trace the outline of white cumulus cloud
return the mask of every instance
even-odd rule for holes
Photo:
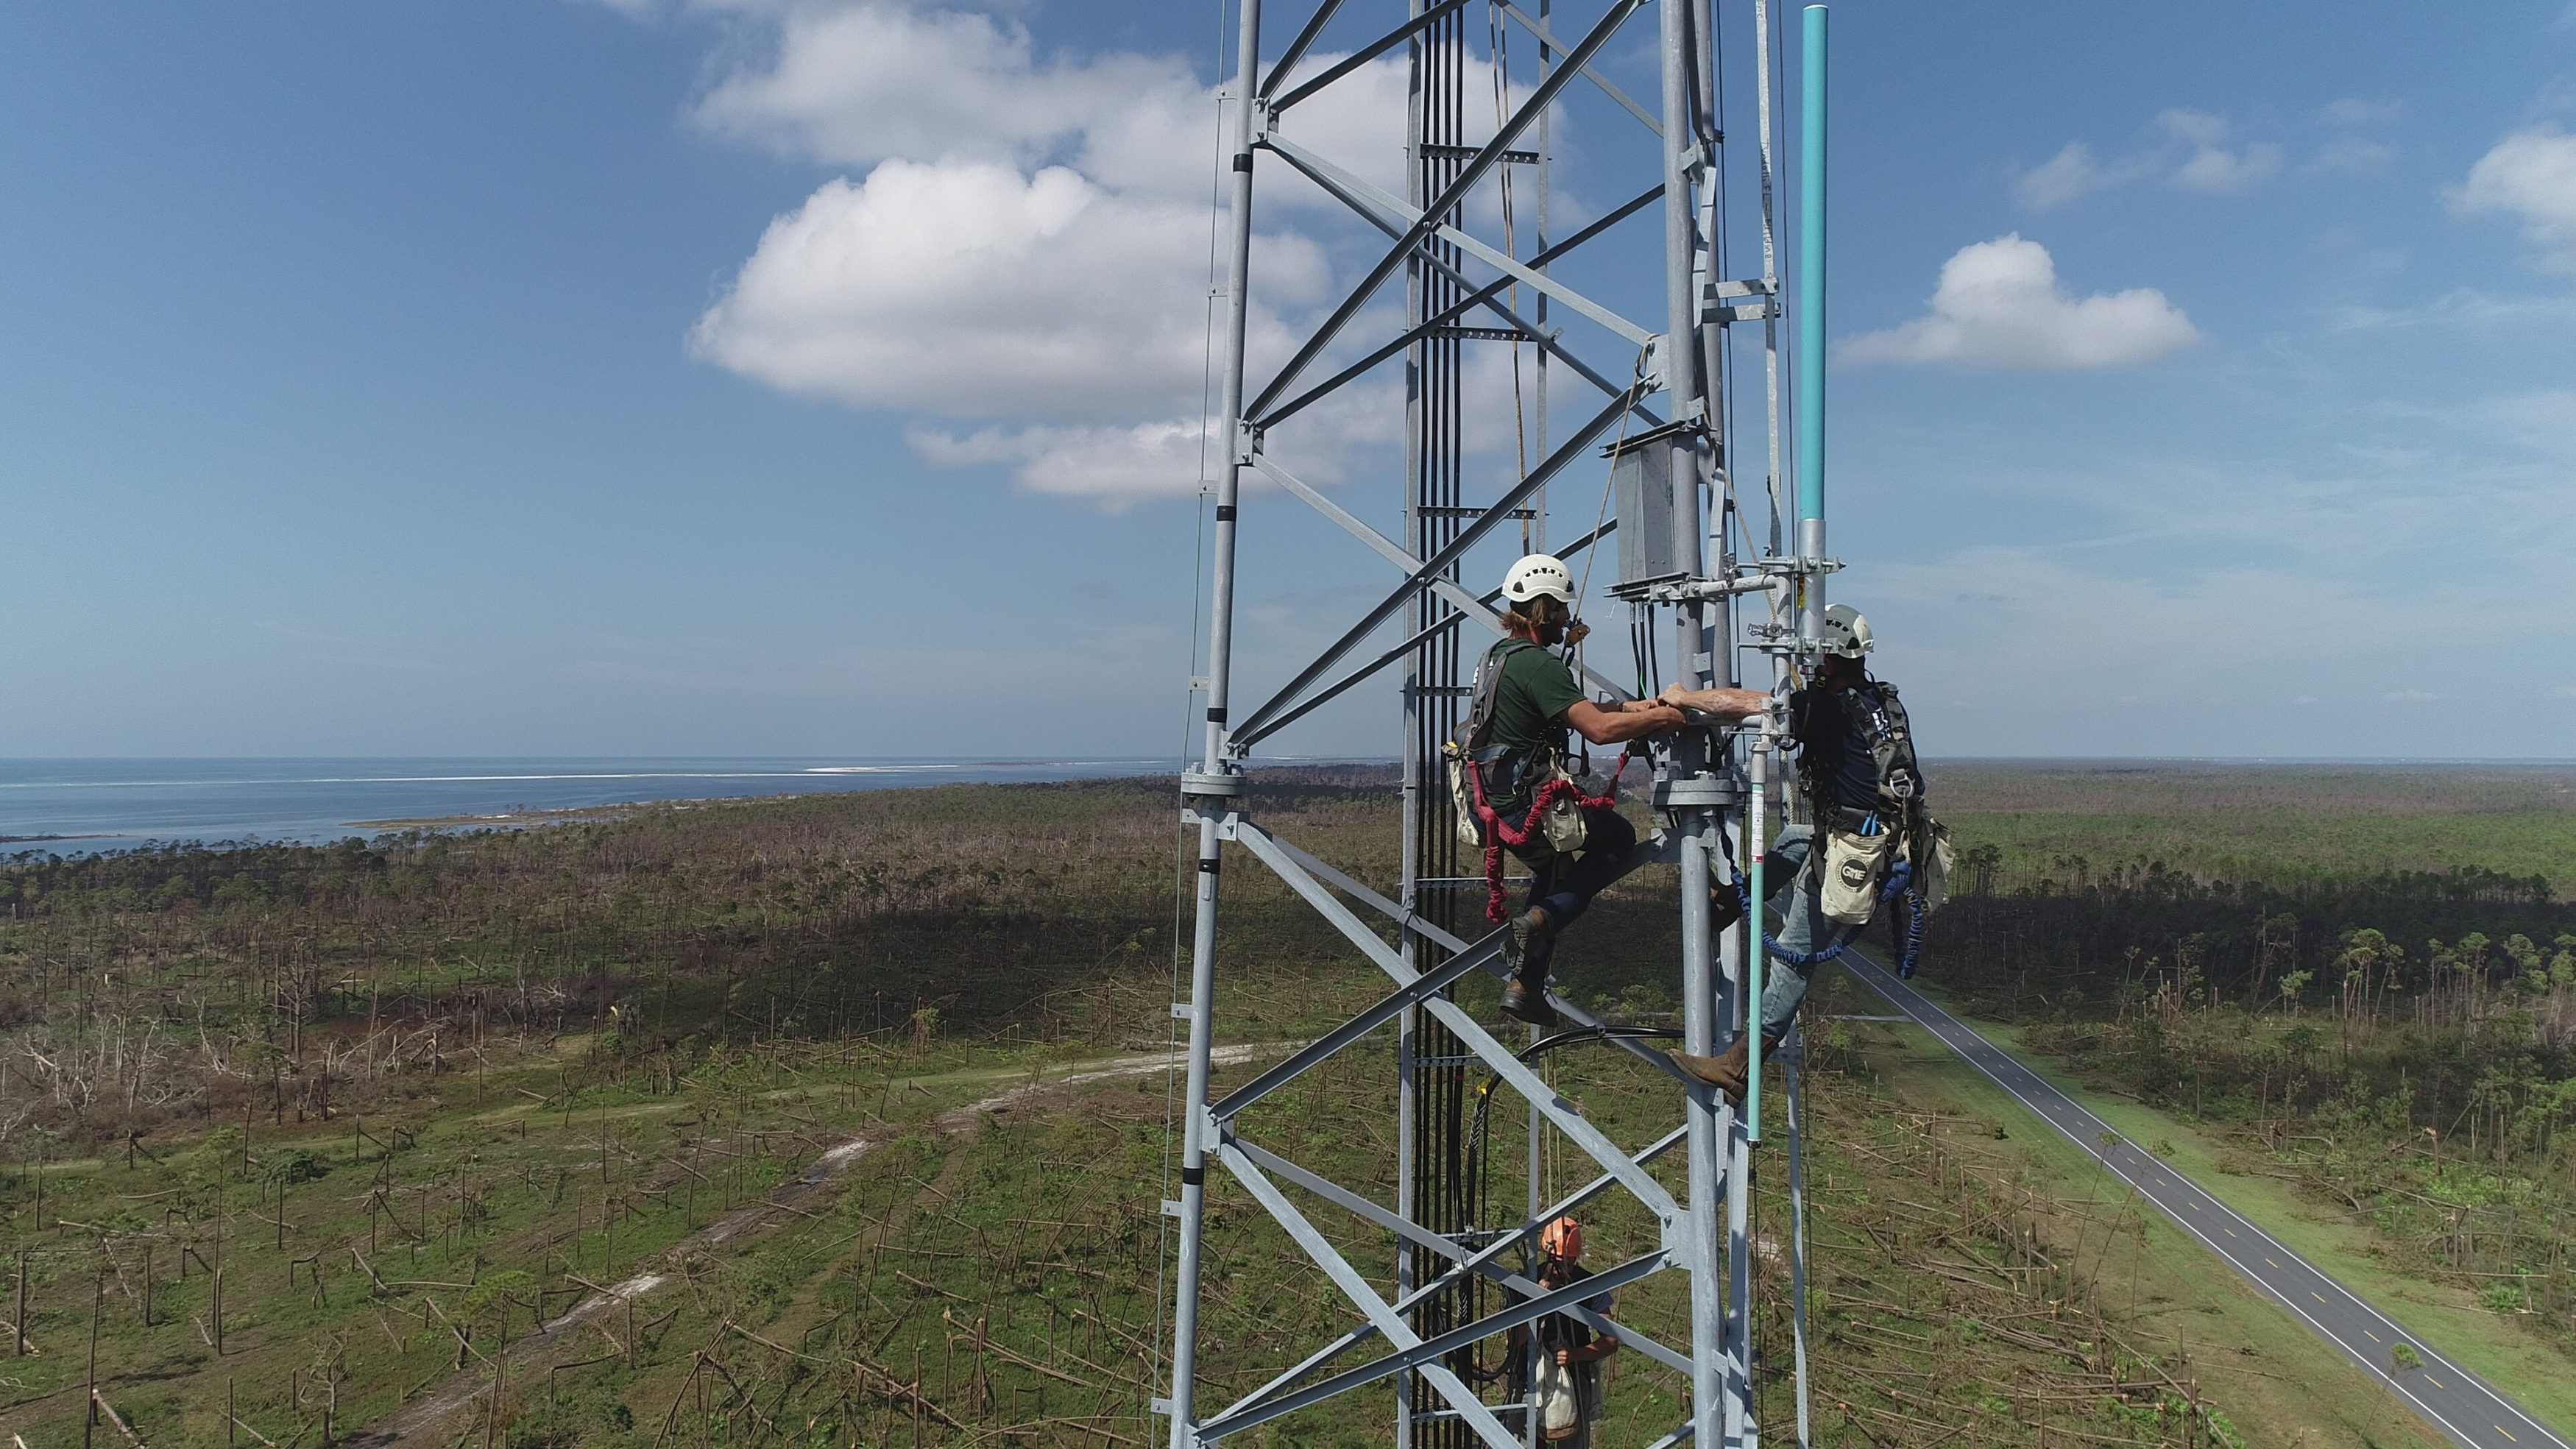
[[[775,219],[688,335],[691,355],[780,390],[908,417],[912,451],[935,465],[1005,469],[1022,491],[1082,498],[1105,507],[1196,490],[1203,470],[1200,413],[1211,360],[1211,246],[1220,217],[1217,92],[1178,54],[1046,49],[1003,6],[951,0],[607,0],[639,17],[690,15],[717,22],[726,36],[690,118],[707,132],[844,171]],[[1246,346],[1253,376],[1268,376],[1334,294],[1333,249],[1355,238],[1364,254],[1376,236],[1280,160],[1265,157]],[[1386,191],[1401,196],[1409,72],[1401,55],[1363,64],[1278,122],[1282,134]],[[1269,438],[1269,452],[1318,485],[1339,479],[1362,450],[1400,441],[1400,400],[1376,379],[1305,412]],[[1467,204],[1480,230],[1498,221],[1492,186]],[[1508,421],[1500,438],[1471,437],[1470,451],[1509,446]],[[1341,58],[1317,52],[1300,69],[1309,74]]]
[[[674,0],[732,25],[731,56],[692,111],[702,128],[794,157],[852,169],[777,218],[688,338],[693,355],[776,388],[860,408],[967,422],[963,428],[918,421],[906,433],[916,454],[938,465],[1005,467],[1023,491],[1084,498],[1106,507],[1195,490],[1202,474],[1200,407],[1211,355],[1210,261],[1216,202],[1217,95],[1180,57],[1124,52],[1045,54],[1015,20],[932,0]],[[1328,247],[1336,202],[1272,161],[1255,243],[1247,349],[1256,377],[1286,359],[1301,321],[1329,297]],[[1407,77],[1401,57],[1367,63],[1285,118],[1283,133],[1399,195]],[[1298,457],[1297,430],[1335,435],[1309,451],[1300,476],[1331,483],[1349,451],[1398,436],[1337,398],[1272,442],[1279,457]]]
[[[1027,492],[1082,498],[1117,511],[1150,496],[1187,496],[1199,488],[1208,456],[1200,423],[1192,419],[1150,422],[1124,427],[1089,425],[1040,425],[1014,429],[986,428],[964,436],[919,425],[907,431],[907,442],[927,461],[951,467],[1003,464],[1011,467],[1014,482]]]
[[[1927,314],[1891,329],[1857,335],[1840,344],[1839,359],[1853,363],[1940,363],[2013,370],[2054,371],[2132,365],[2156,360],[2200,341],[2201,333],[2159,290],[2144,288],[2077,298],[2059,279],[2047,248],[2015,234],[1964,247],[1944,264]]]
[[[2282,171],[2286,153],[2278,143],[2259,141],[2230,146],[2231,123],[2217,114],[2175,107],[2156,115],[2141,146],[2125,154],[2104,159],[2086,141],[2071,141],[2047,161],[2016,176],[2013,185],[2015,200],[2030,211],[2046,211],[2092,194],[2158,179],[2178,188],[2216,194],[2245,191]]]
[[[2275,143],[2256,142],[2236,151],[2213,145],[2198,146],[2173,172],[2173,183],[2186,189],[2219,194],[2241,192],[2278,173],[2283,163],[2283,149]]]
[[[2049,210],[2095,192],[2121,187],[2150,173],[2153,167],[2133,158],[2105,165],[2086,142],[2073,140],[2048,161],[2020,175],[2014,182],[2015,199],[2031,210]]]
[[[1106,186],[1206,195],[1214,132],[1209,93],[1177,58],[1125,53],[1041,61],[1025,28],[973,11],[923,9],[879,2],[798,10],[783,17],[766,63],[742,67],[725,76],[697,103],[696,118],[711,130],[832,163],[867,166],[890,159],[993,158],[1026,167],[1065,158]],[[1098,135],[1115,164],[1103,168],[1088,156]]]
[[[1065,167],[1028,174],[990,161],[891,162],[879,164],[863,182],[829,181],[797,210],[773,222],[727,292],[699,321],[690,339],[697,355],[776,387],[856,405],[968,417],[1065,417],[1168,405],[1200,388],[1206,354],[1206,210],[1187,203],[1109,191]],[[1273,234],[1256,247],[1258,295],[1290,301],[1314,299],[1326,280],[1320,248],[1303,237]],[[1266,308],[1252,318],[1256,346],[1275,352],[1286,334]]]
[[[2576,272],[2576,138],[2546,126],[2519,131],[2505,138],[2475,163],[2464,182],[2452,194],[2453,205],[2462,212],[2506,215],[2518,219],[2540,265],[2550,270]]]
[[[2225,118],[2211,113],[2176,108],[2160,113],[2154,125],[2172,145],[2185,149],[2179,160],[2170,161],[2169,180],[2177,187],[2211,193],[2230,193],[2245,190],[2280,171],[2284,152],[2278,144],[2258,141],[2233,150],[2226,144],[2232,127]]]
[[[1208,438],[1198,417],[1125,424],[1044,424],[987,427],[964,433],[926,425],[907,428],[906,440],[917,455],[934,464],[951,467],[1003,465],[1023,492],[1086,500],[1114,512],[1148,498],[1190,496],[1209,481],[1223,446],[1223,437]],[[1318,404],[1313,427],[1278,436],[1264,452],[1302,482],[1321,487],[1343,483],[1354,450],[1401,441],[1401,394],[1392,382],[1376,386],[1363,385]],[[1256,474],[1249,485],[1257,490],[1268,485]]]

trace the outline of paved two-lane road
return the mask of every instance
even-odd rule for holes
[[[2050,1083],[1901,980],[1853,950],[1842,956],[1847,969],[2053,1127],[2096,1156],[2097,1160],[2399,1396],[2463,1449],[2576,1449],[2568,1440],[2535,1420],[2495,1388],[2466,1372],[2149,1152],[2140,1149]],[[2419,1366],[2397,1368],[2398,1345],[2409,1346]]]

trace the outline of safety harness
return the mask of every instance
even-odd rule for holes
[[[1915,863],[1932,859],[1938,830],[1925,805],[1923,784],[1908,717],[1895,686],[1869,678],[1860,685],[1825,696],[1843,714],[1847,727],[1859,734],[1873,761],[1877,797],[1866,807],[1837,799],[1833,765],[1802,749],[1798,767],[1801,787],[1814,807],[1820,832],[1827,827],[1846,826],[1863,835],[1893,829],[1900,837],[1904,853],[1892,863],[1878,897],[1882,906],[1904,896],[1908,910],[1908,923],[1898,969],[1899,978],[1911,978],[1918,967],[1924,923],[1929,911]],[[1852,927],[1823,949],[1805,953],[1788,952],[1766,933],[1763,942],[1774,957],[1792,966],[1812,966],[1840,955],[1865,930],[1865,924]],[[1741,897],[1746,885],[1740,877],[1735,884]]]
[[[1827,762],[1814,758],[1812,752],[1802,751],[1798,767],[1802,790],[1822,811],[1841,807],[1896,822],[1910,834],[1916,827],[1922,812],[1923,783],[1910,732],[1910,722],[1895,686],[1869,679],[1859,686],[1825,695],[1825,700],[1842,710],[1847,726],[1859,734],[1873,761],[1877,798],[1869,803],[1840,801],[1836,796]]]
[[[1525,639],[1505,638],[1490,649],[1478,667],[1469,713],[1448,747],[1454,776],[1463,776],[1467,787],[1461,800],[1462,818],[1473,820],[1483,853],[1487,894],[1486,919],[1497,924],[1509,918],[1503,854],[1506,847],[1518,849],[1544,833],[1541,823],[1547,811],[1561,799],[1570,799],[1579,810],[1615,807],[1619,781],[1627,765],[1624,754],[1603,795],[1584,795],[1578,780],[1562,768],[1566,749],[1543,742],[1495,746],[1487,742],[1505,661],[1521,651],[1542,647]],[[1485,768],[1509,760],[1519,781],[1554,774],[1537,787],[1526,812],[1516,812],[1517,823],[1496,809],[1489,799]]]

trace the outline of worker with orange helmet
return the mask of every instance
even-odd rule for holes
[[[1572,1449],[1589,1449],[1591,1428],[1601,1415],[1600,1362],[1618,1350],[1618,1340],[1568,1313],[1549,1313],[1534,1323],[1539,1354],[1530,1356],[1531,1328],[1515,1327],[1509,1338],[1533,1412],[1539,1417],[1542,1442]],[[1539,1232],[1541,1259],[1536,1276],[1543,1289],[1557,1291],[1592,1275],[1581,1264],[1584,1243],[1581,1225],[1569,1215],[1548,1222]],[[1582,1300],[1582,1309],[1605,1317],[1613,1308],[1613,1294],[1604,1293]]]

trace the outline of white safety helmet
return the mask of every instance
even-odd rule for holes
[[[1530,554],[1517,561],[1507,573],[1502,590],[1504,597],[1515,606],[1543,595],[1551,597],[1570,605],[1575,601],[1573,581],[1569,571],[1559,558],[1546,554]]]
[[[1846,604],[1830,604],[1824,612],[1821,641],[1822,652],[1847,658],[1858,659],[1870,653],[1874,647],[1871,629],[1865,617],[1856,609]]]

